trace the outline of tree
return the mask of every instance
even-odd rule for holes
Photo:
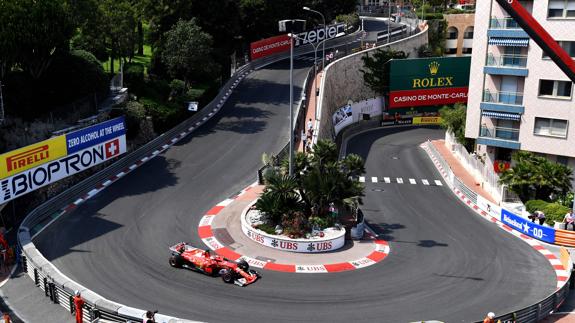
[[[572,169],[564,165],[552,162],[545,158],[537,156],[530,152],[518,151],[513,154],[512,159],[514,163],[513,167],[503,172],[500,176],[499,182],[506,185],[519,196],[522,201],[526,201],[532,198],[543,200],[548,202],[559,197],[565,197],[571,188],[572,174]]]
[[[176,24],[166,35],[166,39],[163,52],[162,60],[167,66],[171,75],[176,78],[183,78],[187,86],[190,81],[214,72],[216,66],[211,55],[212,41],[212,37],[203,31],[196,23],[195,18],[188,21],[180,20]]]
[[[0,17],[2,21],[0,29],[0,61],[6,71],[9,65],[18,64],[36,80],[40,78],[49,66],[55,54],[59,51],[67,51],[74,29],[73,21],[70,15],[69,8],[65,0],[2,0],[0,4]]]
[[[458,143],[464,145],[467,149],[469,151],[473,150],[473,146],[474,142],[473,140],[465,137],[466,111],[466,105],[462,104],[456,104],[453,106],[445,106],[439,110],[441,118],[441,127],[453,133]]]
[[[123,59],[128,58],[133,58],[136,45],[136,13],[129,0],[100,0],[99,7],[103,15],[102,19],[105,27],[106,43],[110,53],[111,61],[110,67],[111,73],[114,73],[114,59],[117,58]]]
[[[307,224],[296,219],[303,213],[312,222],[326,226],[333,223],[334,219],[329,216],[329,206],[331,202],[341,209],[347,206],[355,207],[361,200],[363,194],[363,185],[356,178],[365,172],[363,160],[360,156],[352,154],[338,161],[337,147],[333,142],[321,140],[315,145],[312,154],[297,153],[295,160],[294,174],[291,178],[288,174],[288,163],[287,159],[282,162],[282,167],[267,173],[265,177],[267,185],[261,200],[256,203],[256,208],[277,221],[272,224],[278,224],[277,220],[282,217],[282,223],[290,223],[294,225],[305,225]],[[301,228],[293,228],[292,232],[302,232]],[[290,217],[295,217],[292,222]]]
[[[359,70],[363,73],[364,82],[375,92],[381,95],[383,95],[389,92],[389,64],[386,64],[392,59],[404,59],[408,57],[404,51],[395,51],[389,48],[376,50],[372,55],[366,53],[362,58],[365,67]]]

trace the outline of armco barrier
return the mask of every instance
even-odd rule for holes
[[[566,250],[561,250],[561,257],[562,263],[567,263],[564,267],[569,274],[569,280],[548,297],[534,304],[519,310],[496,317],[494,321],[509,322],[528,322],[526,323],[537,322],[546,317],[561,305],[568,295],[570,283],[568,282],[572,279],[571,272],[573,267],[571,260],[565,261],[570,258]],[[542,227],[529,221],[522,222],[523,219],[502,208],[500,217],[501,221],[518,231],[537,239],[546,241],[533,235],[534,234],[545,238],[544,234],[552,234],[548,231],[542,232],[540,236],[538,231],[532,228]],[[437,151],[432,143],[428,141],[426,144],[434,158],[438,161],[442,168],[442,172],[445,172],[445,177],[457,179],[439,152]],[[462,192],[469,191],[473,191],[468,188],[462,182],[457,180],[457,183],[447,183]],[[484,211],[491,214],[491,206],[489,209]],[[530,229],[525,230],[524,224],[528,225]],[[466,191],[461,190],[462,186],[466,188]],[[554,230],[547,227],[546,229]],[[507,216],[508,220],[504,220]]]
[[[85,307],[85,312],[86,319],[94,319],[101,318],[116,322],[141,321],[145,311],[129,307],[110,301],[69,279],[61,273],[41,255],[32,242],[32,238],[58,217],[83,201],[97,193],[94,188],[101,183],[111,183],[117,179],[116,174],[126,174],[141,164],[153,158],[188,135],[192,131],[204,123],[219,111],[231,94],[233,89],[251,72],[286,58],[288,54],[281,54],[260,59],[240,67],[236,72],[224,85],[214,100],[196,114],[140,148],[124,157],[108,167],[41,205],[27,215],[18,231],[18,258],[21,265],[37,286],[50,296],[53,302],[60,305],[69,310],[70,306],[69,297],[75,290],[80,290],[86,302]],[[330,41],[330,46],[341,45],[354,40],[357,36],[358,32]],[[157,314],[156,322],[191,322]],[[314,51],[312,45],[298,47],[294,52],[297,55],[306,54]]]

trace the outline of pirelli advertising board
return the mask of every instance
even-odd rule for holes
[[[459,103],[466,103],[468,90],[470,65],[471,57],[443,57],[440,58],[402,59],[390,61],[389,76],[389,109],[393,109],[422,106],[432,106]]]
[[[82,171],[118,156],[126,152],[125,126],[124,118],[120,117],[98,124],[21,148],[0,155],[0,204],[4,203],[32,191]]]

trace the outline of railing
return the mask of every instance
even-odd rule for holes
[[[499,67],[526,68],[527,62],[527,55],[502,55],[496,56],[489,52],[487,59],[487,66]]]
[[[521,29],[521,28],[516,21],[512,18],[491,18],[490,23],[490,28],[493,29]]]
[[[519,129],[510,128],[502,127],[493,127],[481,126],[480,137],[492,138],[508,140],[517,141],[519,140]]]
[[[512,92],[498,91],[484,90],[483,101],[484,102],[497,103],[513,105],[523,105],[523,92]]]

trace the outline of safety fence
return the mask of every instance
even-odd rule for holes
[[[568,296],[571,277],[570,275],[569,281],[556,291],[549,296],[537,303],[516,311],[499,316],[494,320],[504,322],[537,322],[546,317],[552,312],[557,309]],[[446,174],[448,179],[447,183],[451,188],[455,188],[461,192],[476,205],[483,209],[481,203],[478,203],[478,194],[469,188],[454,175],[447,163],[432,143],[428,141],[427,146]],[[521,218],[513,215],[512,213],[503,209],[494,212],[489,205],[485,211],[491,214],[496,213],[500,213],[498,220],[516,229],[518,226],[522,227]],[[545,233],[542,229],[538,229],[536,223],[528,224],[534,227],[527,231],[521,230],[521,232],[534,238],[548,242],[543,235]],[[571,274],[572,265],[567,251],[562,247],[561,254],[561,258],[564,268]]]
[[[207,121],[221,109],[237,85],[248,75],[253,71],[287,58],[289,54],[283,53],[278,55],[270,56],[249,63],[237,69],[235,74],[223,85],[220,91],[213,101],[193,116],[136,150],[125,156],[113,164],[39,206],[26,216],[21,225],[18,232],[18,260],[23,269],[40,289],[56,304],[63,306],[66,310],[71,310],[70,298],[75,290],[81,290],[85,303],[84,315],[87,322],[95,322],[101,319],[113,322],[124,322],[141,321],[145,311],[110,301],[70,280],[59,272],[36,248],[32,242],[32,238],[44,228],[61,215],[66,212],[65,208],[89,195],[99,183],[104,182],[133,165],[143,160],[147,161],[187,136],[192,129],[196,128]],[[357,39],[358,32],[335,39],[329,46],[341,45]],[[301,55],[314,52],[312,44],[296,48],[293,55]],[[156,322],[192,322],[158,314],[156,318]]]

